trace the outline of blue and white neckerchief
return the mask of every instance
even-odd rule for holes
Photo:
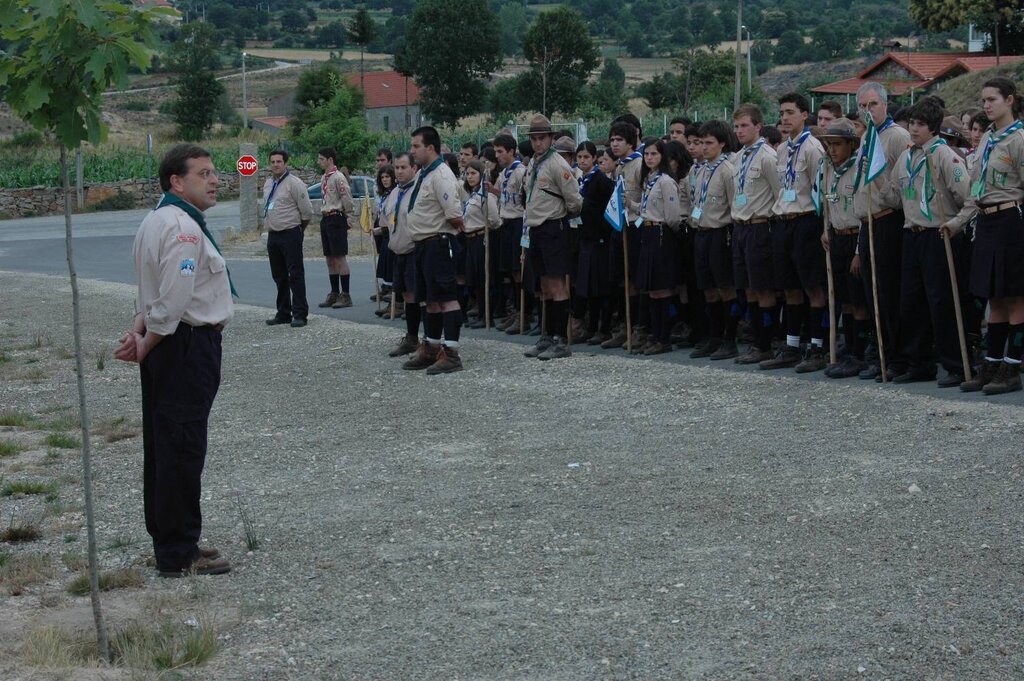
[[[288,171],[278,179],[273,179],[272,187],[266,198],[265,205],[265,212],[270,211],[273,207],[273,199],[280,184],[290,175],[290,171]]]
[[[646,181],[644,190],[642,196],[640,213],[642,217],[646,211],[647,204],[651,193],[663,173],[659,170]]]
[[[801,148],[803,144],[811,134],[810,129],[806,129],[798,138],[795,143],[792,139],[787,140],[787,156],[786,173],[784,179],[784,188],[788,190],[793,188],[796,178],[796,172],[795,165]]]
[[[740,168],[738,176],[738,193],[743,194],[745,190],[746,176],[755,158],[765,143],[765,139],[762,136],[753,146],[745,148],[742,155]]]
[[[599,171],[599,169],[596,164],[589,172],[578,180],[580,188],[581,195],[585,196],[589,184]]]
[[[1021,120],[1016,120],[1001,133],[997,136],[994,135],[994,125],[989,129],[985,146],[981,158],[981,164],[979,178],[974,184],[972,188],[972,196],[978,200],[983,196],[986,185],[986,178],[990,157],[993,151],[997,145],[1016,131],[1021,129],[1024,125]]]
[[[513,173],[516,169],[522,165],[520,160],[516,158],[510,166],[503,171],[503,178],[501,192],[502,205],[515,204],[514,200],[508,189],[508,184]]]
[[[639,159],[642,157],[641,151],[637,150],[623,158],[616,161],[617,167],[622,167],[634,160]]]
[[[706,200],[710,184],[716,171],[722,164],[728,160],[728,154],[722,154],[718,161],[711,165],[705,160],[705,176],[701,184],[701,188],[699,200],[697,207],[702,210]]]
[[[690,199],[692,205],[696,202],[697,196],[698,177],[708,165],[706,160],[701,160],[703,161],[696,162],[692,169],[690,175]]]
[[[391,217],[391,223],[393,227],[396,223],[396,220],[400,210],[402,200],[406,194],[414,185],[414,181],[410,181],[404,185],[399,186],[398,194],[395,205],[395,210]]]

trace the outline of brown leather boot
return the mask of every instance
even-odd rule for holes
[[[389,352],[389,357],[397,357],[407,355],[417,350],[419,343],[418,338],[412,335],[406,334],[400,342],[397,347]]]
[[[434,346],[422,341],[419,345],[414,355],[401,366],[405,370],[418,370],[425,369],[433,365],[436,361],[438,357],[440,346]]]
[[[327,296],[324,301],[318,304],[318,307],[325,308],[332,307],[337,300],[340,293],[330,292]]]
[[[353,303],[350,294],[342,292],[338,294],[337,300],[333,303],[332,308],[337,309],[343,308],[352,307]]]
[[[436,361],[425,371],[429,375],[433,375],[457,372],[462,370],[463,366],[458,349],[442,345],[436,356]]]
[[[995,378],[997,373],[1003,362],[993,362],[982,360],[980,371],[973,376],[971,380],[962,382],[959,389],[964,392],[975,392],[980,391]]]
[[[994,377],[988,384],[983,387],[983,392],[987,395],[995,395],[1018,391],[1022,390],[1022,385],[1019,364],[1012,364],[1004,361],[1000,364]]]

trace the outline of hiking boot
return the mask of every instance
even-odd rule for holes
[[[634,340],[632,347],[629,351],[630,354],[644,354],[645,350],[655,342],[651,340],[646,340],[641,344]]]
[[[299,328],[303,327],[307,325],[307,320],[299,318],[293,318],[289,325],[293,328]]]
[[[989,383],[993,381],[999,369],[1003,362],[994,362],[983,360],[979,369],[971,379],[960,384],[960,390],[964,392],[975,392],[980,391]]]
[[[621,348],[626,343],[627,337],[625,330],[622,330],[612,335],[606,340],[600,343],[600,347],[603,349],[610,349]]]
[[[718,350],[722,342],[721,339],[713,338],[709,338],[695,346],[695,348],[689,355],[690,358],[704,358],[709,357]]]
[[[187,567],[179,570],[159,570],[159,576],[166,578],[179,578],[194,575],[215,575],[224,574],[231,571],[231,567],[230,562],[225,559],[214,559],[200,556]]]
[[[786,345],[778,351],[773,358],[761,362],[758,367],[762,370],[771,370],[783,368],[792,368],[801,362],[801,357],[799,348]]]
[[[427,375],[433,375],[451,373],[463,370],[463,364],[458,352],[457,348],[442,345],[436,356],[436,360],[426,371]]]
[[[751,346],[745,353],[735,358],[734,363],[743,365],[758,364],[763,361],[771,359],[772,356],[770,352],[760,350],[755,346]]]
[[[520,321],[517,315],[510,324],[504,328],[504,332],[509,335],[516,335],[522,333],[520,326]],[[528,331],[529,320],[527,320],[527,333]]]
[[[388,357],[398,357],[406,355],[416,351],[419,345],[418,336],[406,334],[397,346],[388,353]]]
[[[825,375],[831,378],[838,379],[850,378],[857,376],[869,366],[865,363],[854,356],[850,355],[837,364],[829,367],[825,371]]]
[[[828,364],[824,348],[812,347],[805,358],[795,366],[796,373],[810,373],[820,371],[826,368]]]
[[[723,341],[715,351],[709,355],[709,360],[721,360],[735,358],[739,355],[738,350],[735,340],[728,339]]]
[[[678,343],[683,341],[688,338],[691,332],[689,327],[685,321],[677,321],[672,327],[670,333],[670,340],[674,343]]]
[[[672,344],[661,343],[656,341],[650,343],[644,348],[643,353],[646,356],[651,356],[671,352],[674,348]]]
[[[343,308],[352,307],[353,304],[351,296],[349,293],[343,293],[338,293],[338,298],[332,306],[332,308],[336,309]]]
[[[893,378],[893,382],[897,384],[906,384],[910,383],[932,381],[936,379],[936,374],[934,370],[930,370],[925,367],[915,367],[913,368],[908,368],[907,371],[900,373]]]
[[[584,320],[573,318],[570,323],[571,327],[571,337],[573,344],[583,344],[589,336],[586,323]]]
[[[590,336],[586,342],[589,345],[601,345],[612,338],[610,333],[600,331],[596,331],[593,335]]]
[[[483,329],[486,325],[483,316],[476,317],[465,326],[470,329]]]
[[[335,292],[330,292],[327,296],[324,301],[318,304],[318,307],[325,308],[332,307],[337,300],[340,294]]]
[[[998,368],[992,380],[983,387],[983,392],[987,395],[994,395],[1005,394],[1011,392],[1020,391],[1022,387],[1019,364],[1013,364],[1004,361],[1000,363]]]
[[[563,341],[563,339],[556,337],[548,348],[538,355],[537,359],[544,361],[570,357],[572,353],[570,348]]]
[[[532,358],[536,358],[554,344],[554,340],[549,336],[541,336],[537,343],[531,348],[523,352],[525,357]]]
[[[277,325],[290,324],[292,318],[284,318],[276,316],[265,321],[266,325],[271,326]]]
[[[937,383],[937,387],[941,388],[954,387],[959,386],[965,379],[964,375],[958,371],[949,371],[945,377],[938,380]]]
[[[401,366],[405,370],[418,370],[425,369],[431,366],[436,362],[439,352],[440,346],[434,346],[422,340],[418,346],[414,355]]]
[[[633,347],[641,346],[645,345],[649,339],[649,335],[646,328],[639,325],[634,325],[632,333],[632,341]]]

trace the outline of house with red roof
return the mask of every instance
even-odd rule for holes
[[[395,71],[370,71],[363,74],[351,73],[346,76],[349,83],[363,91],[365,113],[369,131],[400,131],[411,130],[427,123],[420,112],[419,101],[420,90],[414,80]]]
[[[811,88],[811,92],[822,95],[855,95],[861,85],[869,81],[881,82],[891,95],[923,94],[931,90],[937,85],[953,77],[997,66],[997,58],[993,55],[974,52],[960,53],[948,52],[938,53],[890,51],[852,78],[837,81]],[[1003,56],[999,58],[1000,65],[1024,61],[1024,56]]]

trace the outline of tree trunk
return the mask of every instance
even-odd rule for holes
[[[103,618],[99,595],[98,574],[98,560],[92,490],[91,459],[89,433],[90,422],[88,414],[85,387],[85,375],[81,338],[80,299],[72,247],[72,212],[67,148],[63,143],[60,147],[66,234],[66,254],[72,292],[73,316],[73,328],[82,446],[83,482],[86,516],[88,547],[88,559],[91,600],[100,656],[105,662],[110,660],[108,637]]]

